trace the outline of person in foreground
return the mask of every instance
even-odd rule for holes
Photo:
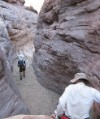
[[[91,86],[87,78],[86,74],[82,73],[79,73],[75,74],[74,80],[73,78],[70,82],[72,83],[65,89],[65,90],[61,97],[60,96],[59,102],[57,106],[57,110],[56,108],[55,113],[53,116],[53,118],[59,119],[59,118],[63,119],[67,118],[65,119],[90,119],[89,117],[89,113],[92,106],[94,102],[100,103],[100,92]],[[63,116],[64,115],[66,116]]]

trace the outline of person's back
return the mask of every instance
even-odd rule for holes
[[[74,118],[77,119],[84,119],[88,117],[89,117],[89,112],[92,105],[94,101],[94,97],[93,94],[94,96],[93,92],[94,94],[94,89],[85,85],[85,84],[81,82],[81,83],[76,84],[72,84],[66,88],[68,89],[65,90],[66,94],[66,103],[67,107],[65,108],[67,108],[65,112],[65,116],[66,115],[71,118],[74,119]],[[61,98],[60,100],[62,100]],[[80,110],[80,114],[79,112]]]
[[[90,108],[91,108],[94,101],[98,103],[100,103],[100,92],[92,87],[90,85],[89,81],[87,79],[86,75],[83,73],[79,73],[75,74],[74,80],[73,78],[70,82],[74,84],[72,84],[67,87],[66,88],[62,96],[60,97],[59,102],[57,106],[57,109],[55,110],[56,118],[57,119],[63,115],[64,115],[70,119],[89,119],[89,114]]]
[[[18,55],[18,66],[26,66],[25,58],[24,54],[20,51]]]
[[[19,59],[18,62],[18,67],[20,66],[23,67],[21,66],[26,66],[25,60],[23,59]]]
[[[21,80],[22,78],[22,76],[25,77],[26,64],[24,55],[20,53],[18,56],[18,64],[17,64],[19,68],[20,78]],[[23,75],[22,74],[23,72]]]

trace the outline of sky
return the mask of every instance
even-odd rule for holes
[[[41,8],[44,1],[45,0],[25,0],[25,6],[33,6],[33,8],[37,10],[39,12]]]

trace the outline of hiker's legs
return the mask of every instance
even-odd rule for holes
[[[25,77],[25,73],[26,67],[24,65],[23,70],[23,77]]]
[[[23,77],[25,77],[25,69],[23,72]]]
[[[20,72],[20,80],[22,80],[22,72]]]
[[[22,80],[22,70],[20,66],[19,69],[20,80]]]

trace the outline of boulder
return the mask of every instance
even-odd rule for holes
[[[17,115],[12,117],[6,118],[4,119],[53,119],[51,117],[44,115]]]

